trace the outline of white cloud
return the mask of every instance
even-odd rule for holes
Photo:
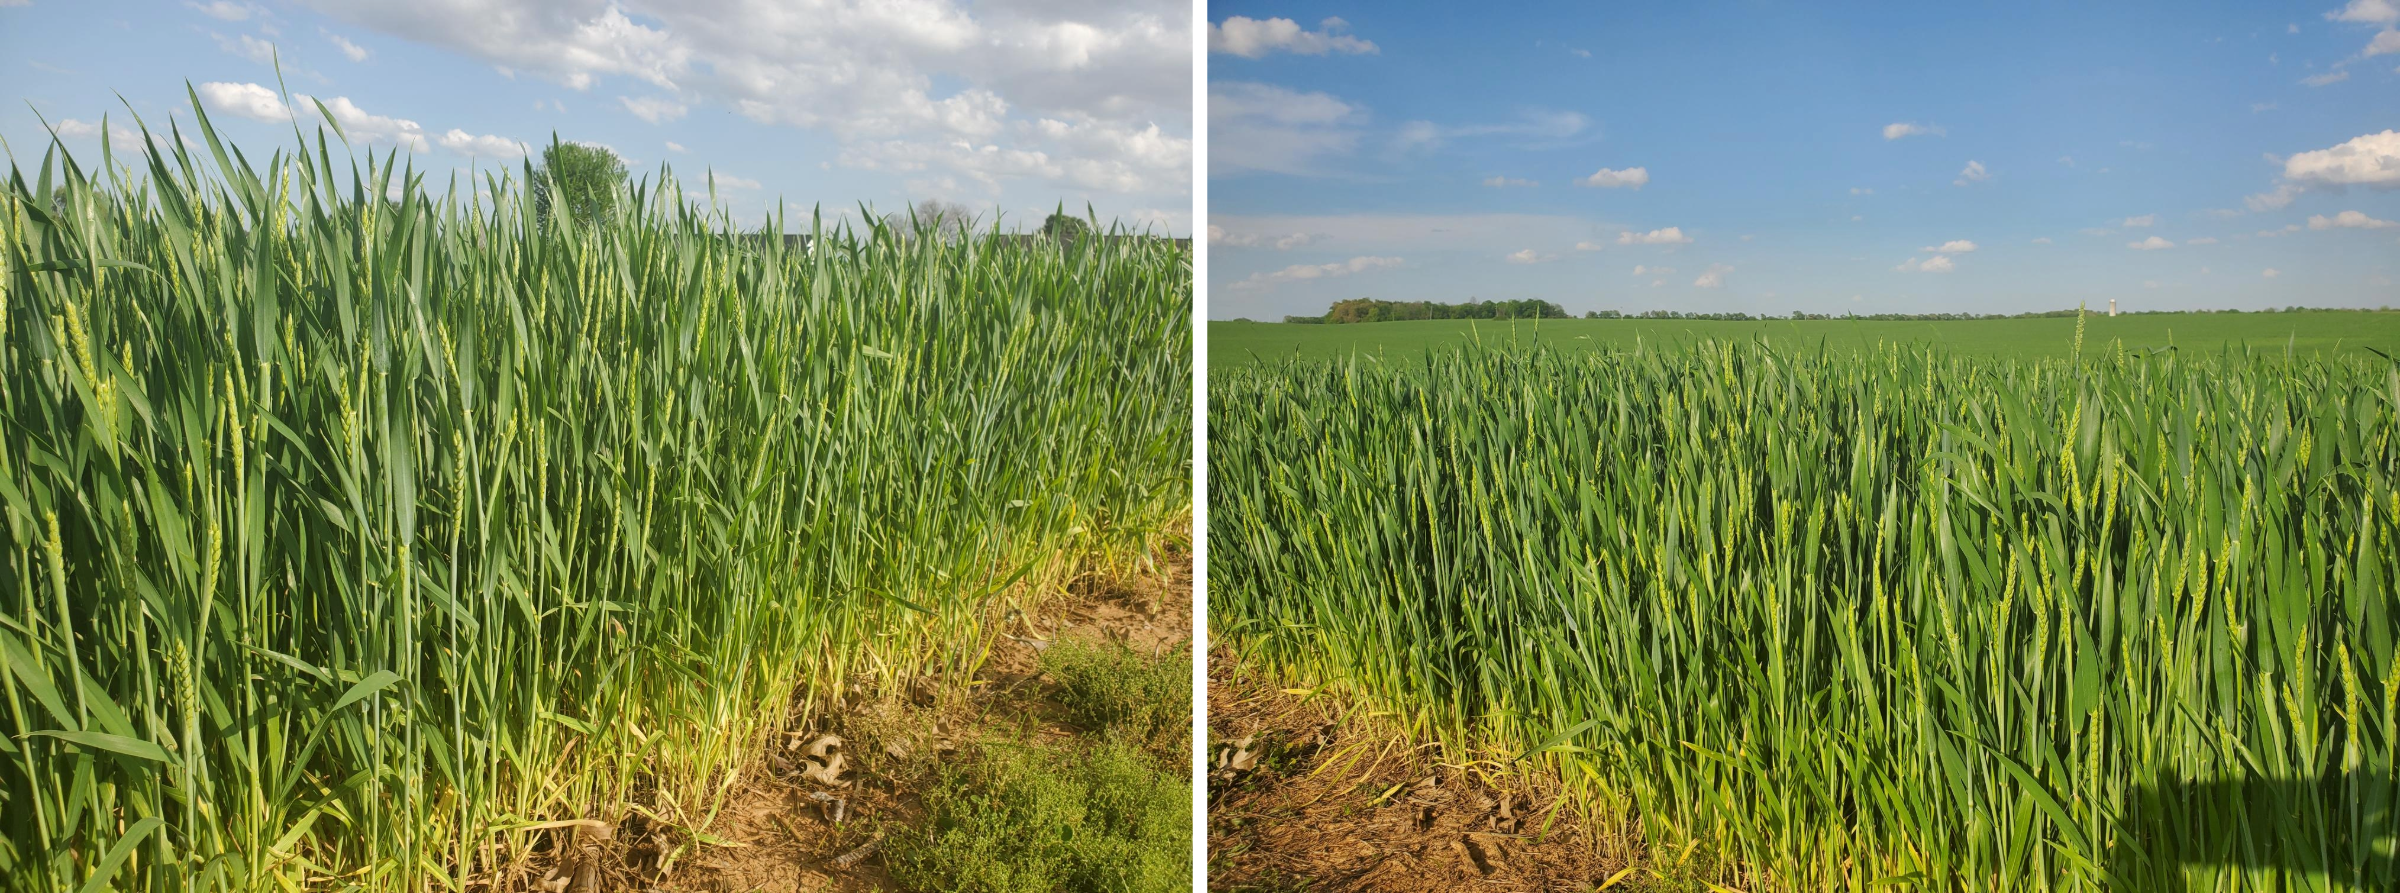
[[[2155,280],[2145,280],[2142,286],[2146,289],[2156,289],[2161,287],[2160,283]]]
[[[1580,58],[1592,58],[1592,53],[1585,49],[1577,48],[1571,48],[1568,52]]]
[[[2330,21],[2389,25],[2400,22],[2400,7],[2388,0],[2352,0],[2342,9],[2325,13],[2324,18]]]
[[[2280,271],[2272,267],[2262,270],[2261,274],[2263,278],[2274,278],[2280,275]]]
[[[224,52],[261,65],[275,64],[277,58],[276,49],[273,44],[245,34],[231,37],[211,32],[210,36]]]
[[[2037,237],[2031,240],[2032,244],[2039,244],[2044,245],[2053,244],[2053,240],[2049,237]]]
[[[340,35],[326,32],[325,36],[349,59],[353,62],[364,62],[370,55],[370,51]]]
[[[1633,269],[1632,273],[1637,276],[1642,275],[1671,275],[1677,271],[1671,267],[1637,265]]]
[[[1212,223],[1208,228],[1208,244],[1242,248],[1271,248],[1277,250],[1288,250],[1307,246],[1322,240],[1322,235],[1310,233],[1294,233],[1283,235],[1276,235],[1253,232],[1233,233],[1218,225]]]
[[[1896,122],[1882,128],[1883,138],[1887,140],[1897,140],[1905,137],[1923,135],[1946,135],[1946,131],[1940,125],[1926,125]]]
[[[2219,244],[2219,240],[2214,237],[2201,237],[2186,240],[2185,245],[2210,245]]]
[[[1905,272],[1946,273],[1954,271],[1955,263],[1951,257],[1938,255],[1920,260],[1913,257],[1897,266],[1893,270]]]
[[[679,154],[687,153],[688,149],[684,146],[674,141],[665,141],[665,147],[671,152]]]
[[[286,121],[291,118],[291,111],[275,91],[261,85],[249,83],[207,82],[196,87],[204,109],[270,123]]]
[[[1857,196],[1872,195],[1874,191],[1872,188],[1858,187],[1850,187],[1849,194],[1853,196]]]
[[[1301,92],[1266,84],[1238,82],[1211,83],[1209,89],[1211,175],[1252,171],[1308,176],[1321,174],[1323,160],[1353,153],[1359,144],[1365,112],[1325,92]]]
[[[1980,161],[1970,160],[1959,174],[1958,179],[1954,180],[1954,185],[1965,186],[1972,182],[1978,182],[1990,179],[1991,175]]]
[[[2348,70],[2337,70],[2332,72],[2306,77],[2300,80],[2301,84],[2312,87],[2321,87],[2348,80],[2350,76]]]
[[[2245,205],[2252,211],[2261,212],[2275,210],[2288,206],[2303,189],[2299,186],[2289,183],[2278,184],[2276,189],[2267,192],[2250,195],[2245,198]]]
[[[2123,218],[2121,226],[2129,228],[2138,228],[2154,226],[2158,215],[2150,214]]]
[[[1482,181],[1482,185],[1489,187],[1501,188],[1510,187],[1531,187],[1539,185],[1535,181],[1498,176],[1493,176]]]
[[[655,125],[679,119],[687,113],[688,107],[683,103],[667,98],[618,96],[619,100],[627,110],[647,123]]]
[[[2387,28],[2375,34],[2361,55],[2368,57],[2400,52],[2400,29]]]
[[[1454,139],[1488,137],[1515,137],[1529,141],[1527,148],[1554,148],[1583,133],[1592,124],[1588,117],[1578,112],[1530,110],[1521,113],[1519,121],[1505,123],[1454,125],[1442,125],[1422,120],[1406,122],[1398,131],[1394,144],[1402,150],[1419,150],[1436,148]]]
[[[1578,241],[1575,246],[1575,250],[1588,252],[1605,250],[1606,246],[1602,243],[1590,241]]]
[[[1513,264],[1533,264],[1551,261],[1556,259],[1555,255],[1540,254],[1535,249],[1527,248],[1507,255],[1504,260]]]
[[[1396,257],[1360,256],[1347,261],[1315,265],[1294,265],[1270,273],[1256,273],[1234,284],[1235,289],[1254,290],[1286,282],[1305,281],[1343,276],[1401,265],[1404,259]]]
[[[353,142],[372,144],[379,143],[397,145],[415,152],[427,151],[429,146],[424,129],[415,121],[368,113],[346,97],[335,97],[322,102],[346,137]],[[299,107],[313,111],[316,105],[303,99]]]
[[[2277,109],[2277,103],[2274,102],[2252,103],[2249,110],[2254,113],[2258,113]]]
[[[1694,240],[1682,232],[1679,227],[1667,227],[1643,233],[1624,231],[1619,234],[1618,243],[1624,245],[1645,245],[1688,244]]]
[[[752,190],[762,189],[761,181],[736,176],[721,172],[711,171],[707,177],[719,187]]]
[[[2059,164],[2072,168],[2076,166],[2075,160],[2070,156],[2062,156],[2057,159]]]
[[[255,8],[245,3],[237,3],[226,0],[216,0],[205,4],[188,1],[185,5],[210,17],[229,22],[238,22],[247,20],[253,15]]]
[[[452,129],[438,137],[438,142],[444,148],[459,154],[475,157],[507,158],[520,157],[526,154],[526,148],[519,142],[493,135],[473,135],[459,129]]]
[[[2137,250],[2142,250],[2146,251],[2167,249],[2175,247],[2175,243],[2155,235],[2140,241],[2127,243],[2127,247]]]
[[[2380,133],[2361,136],[2330,148],[2299,153],[2291,156],[2284,162],[2284,179],[2302,186],[2339,186],[2358,185],[2382,188],[2400,188],[2400,131],[2387,130]]]
[[[2320,231],[2337,228],[2379,229],[2400,226],[2400,224],[2389,220],[2378,219],[2356,210],[2345,210],[2330,218],[2320,215],[2313,215],[2308,220],[2308,229]]]
[[[1322,20],[1319,31],[1309,32],[1293,20],[1285,18],[1254,19],[1234,15],[1220,24],[1209,24],[1207,36],[1209,52],[1259,58],[1278,51],[1303,55],[1350,54],[1376,54],[1380,50],[1374,43],[1346,34],[1348,23],[1338,17]]]
[[[1693,283],[1693,287],[1714,289],[1723,287],[1725,283],[1725,277],[1733,268],[1722,264],[1712,264],[1710,268],[1695,279]]]
[[[1603,188],[1613,188],[1628,187],[1638,190],[1649,182],[1649,176],[1645,167],[1633,167],[1624,169],[1613,169],[1603,168],[1588,176],[1576,181],[1581,185]]]
[[[971,2],[967,0],[813,0],[692,3],[652,0],[299,0],[337,21],[453,52],[509,73],[587,91],[617,78],[612,94],[635,95],[642,84],[691,107],[716,106],[760,124],[810,130],[830,137],[839,164],[918,177],[1016,184],[1072,203],[1094,192],[1122,193],[1169,207],[1192,186],[1188,123],[1192,104],[1192,6],[1172,0]],[[1179,146],[1181,153],[1162,166],[1152,149]]]
[[[1975,251],[1979,248],[1973,241],[1960,239],[1948,241],[1939,246],[1920,248],[1924,252],[1940,254],[1955,254],[1970,253]]]
[[[2300,33],[2300,28],[2296,23],[2287,24],[2287,34],[2296,34]]]

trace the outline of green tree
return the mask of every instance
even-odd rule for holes
[[[1061,210],[1048,216],[1040,230],[1041,234],[1067,240],[1078,240],[1090,232],[1090,223],[1084,219],[1067,214]]]
[[[534,173],[532,192],[537,212],[545,221],[550,215],[553,201],[563,199],[573,218],[593,221],[613,208],[626,177],[624,161],[612,151],[604,147],[575,143],[555,142],[544,150],[541,165]]]

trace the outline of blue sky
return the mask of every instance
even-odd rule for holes
[[[1212,3],[1208,9],[1210,318],[1316,314],[1335,299],[1548,298],[1577,313],[1593,309],[1769,312],[2013,312],[2119,301],[2124,309],[2400,305],[2400,7],[2387,0],[2291,3],[1798,4],[1773,2],[1442,4],[1406,3]]]
[[[130,125],[118,95],[156,128],[186,104],[185,81],[197,86],[213,121],[255,158],[291,144],[290,107],[313,129],[318,116],[311,101],[284,104],[270,59],[279,52],[289,92],[326,101],[356,140],[384,149],[399,145],[439,182],[451,172],[513,163],[557,137],[609,146],[638,174],[668,163],[693,192],[713,169],[722,199],[750,223],[781,199],[801,213],[821,202],[830,213],[868,201],[880,211],[935,198],[1032,227],[1058,203],[1183,234],[1191,233],[1191,9],[1183,0],[694,0],[214,0],[206,1],[0,0],[0,94],[0,131],[21,166],[37,164],[50,139],[35,114],[48,118],[78,158],[97,158],[99,124]]]

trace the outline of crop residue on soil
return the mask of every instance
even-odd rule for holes
[[[1552,791],[1470,768],[1439,763],[1431,746],[1416,746],[1327,697],[1308,698],[1284,690],[1258,672],[1211,654],[1209,683],[1209,878],[1212,891],[1586,891],[1616,878],[1625,890],[1635,878],[1620,874],[1624,861],[1603,856],[1578,816]]]

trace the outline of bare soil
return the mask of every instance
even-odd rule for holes
[[[1412,741],[1358,707],[1326,695],[1298,695],[1264,674],[1212,653],[1209,680],[1209,888],[1213,891],[1588,891],[1616,879],[1612,891],[1640,888],[1623,860],[1604,856],[1594,830],[1545,781],[1496,772],[1489,765],[1440,763],[1435,745]]]
[[[551,886],[566,882],[566,893],[613,893],[624,890],[708,893],[860,893],[902,890],[885,868],[880,845],[885,836],[917,827],[924,815],[923,793],[940,761],[980,740],[1007,732],[1053,741],[1092,733],[1063,721],[1063,708],[1051,699],[1037,666],[1039,651],[1062,639],[1117,640],[1150,654],[1190,647],[1192,608],[1190,554],[1181,548],[1162,556],[1153,575],[1125,579],[1088,573],[1075,579],[1064,593],[1043,600],[1040,616],[992,617],[993,649],[971,685],[926,682],[852,708],[845,715],[799,719],[761,763],[748,768],[694,851],[685,853],[660,877],[661,841],[689,837],[645,833],[637,816],[588,853],[598,872],[557,872]],[[837,752],[844,760],[837,785],[809,776]],[[810,752],[827,734],[841,739],[818,757]]]

